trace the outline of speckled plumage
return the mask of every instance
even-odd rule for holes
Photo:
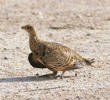
[[[47,42],[42,40],[38,38],[37,33],[34,28],[35,27],[33,27],[29,25],[25,25],[27,26],[23,26],[22,29],[25,29],[29,34],[29,42],[30,48],[32,52],[32,53],[34,56],[34,61],[36,62],[38,61],[52,71],[53,71],[53,74],[50,75],[56,76],[58,71],[63,71],[62,75],[60,76],[63,76],[64,72],[69,70],[73,70],[77,68],[79,64],[83,64],[84,63],[93,67],[91,64],[92,62],[93,64],[93,60],[90,61],[82,57],[77,53],[73,50],[59,43],[51,42]]]

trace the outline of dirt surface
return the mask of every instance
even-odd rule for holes
[[[0,0],[0,100],[59,100],[110,100],[110,42],[109,44],[110,38],[110,0]],[[73,49],[77,52],[84,57],[89,58],[95,58],[95,64],[96,68],[94,68],[83,66],[83,68],[75,71],[70,71],[65,73],[65,76],[73,76],[69,78],[60,79],[44,78],[46,77],[40,78],[35,75],[36,74],[43,75],[52,72],[47,69],[35,69],[31,67],[27,59],[28,55],[30,51],[28,44],[28,35],[26,31],[21,30],[21,26],[26,24],[30,24],[35,26],[38,31],[38,34],[41,39],[48,41],[54,41],[60,43],[69,47]],[[75,72],[78,73],[76,78],[75,76]]]

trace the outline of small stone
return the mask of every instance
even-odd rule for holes
[[[82,75],[85,77],[86,77],[86,75]]]
[[[76,96],[77,100],[80,100],[80,97],[78,96]]]
[[[91,78],[91,76],[87,77],[90,78]]]
[[[4,50],[7,50],[7,48],[4,48]]]
[[[20,47],[16,47],[16,49],[20,49]]]
[[[90,36],[89,32],[87,35],[86,33],[86,36]]]
[[[3,58],[6,60],[9,58],[5,57]]]
[[[76,78],[78,76],[76,72],[75,75]]]
[[[92,30],[96,29],[92,26],[87,27]]]
[[[97,42],[99,42],[99,40],[94,41]]]

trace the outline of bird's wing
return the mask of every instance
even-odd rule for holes
[[[70,66],[74,63],[75,59],[74,60],[75,54],[70,48],[69,48],[60,44],[56,43],[49,43],[45,46],[47,46],[45,50],[45,54],[46,55],[42,56],[41,61],[42,59],[43,63],[52,68],[58,70],[56,69],[60,70],[64,70],[62,69]]]
[[[33,55],[31,52],[28,56],[28,60],[31,65],[35,68],[48,68],[37,60],[35,61],[34,62]]]

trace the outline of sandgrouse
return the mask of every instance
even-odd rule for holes
[[[84,58],[77,53],[73,50],[59,43],[51,42],[47,42],[40,39],[39,38],[37,32],[34,28],[33,26],[29,25],[24,25],[26,26],[22,26],[22,29],[26,30],[29,34],[29,42],[30,48],[32,52],[32,54],[30,56],[34,55],[33,56],[32,58],[34,62],[33,66],[35,66],[44,65],[41,67],[45,67],[47,68],[53,72],[52,74],[47,74],[47,76],[51,76],[56,77],[58,71],[62,71],[61,77],[63,76],[65,71],[72,70],[79,68],[78,65],[80,64],[84,65],[82,64],[90,65],[91,67],[95,67],[91,64],[94,62],[93,59],[89,60]]]

